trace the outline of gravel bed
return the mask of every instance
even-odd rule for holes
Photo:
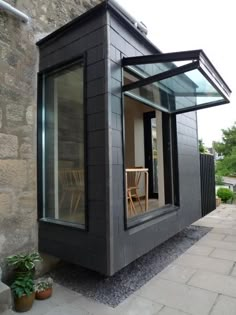
[[[202,237],[209,232],[210,228],[197,226],[190,226],[162,244],[152,250],[148,253],[136,260],[126,267],[121,270],[111,277],[106,277],[97,273],[75,265],[67,263],[61,263],[49,274],[56,282],[63,285],[68,288],[73,290],[97,301],[114,307],[117,305],[142,286],[161,271]]]

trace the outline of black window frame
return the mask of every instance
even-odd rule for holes
[[[87,64],[87,54],[85,53],[77,57],[69,60],[65,62],[61,62],[47,68],[43,70],[38,72],[37,79],[38,83],[37,96],[37,210],[37,220],[49,224],[65,226],[72,228],[78,229],[84,231],[88,231],[89,227],[88,223],[89,221],[88,198],[88,167],[87,158],[88,154],[87,133]],[[45,112],[44,97],[45,79],[48,75],[62,71],[64,69],[72,67],[77,64],[83,64],[83,99],[84,133],[84,167],[85,211],[85,222],[84,224],[69,222],[61,220],[50,218],[45,217],[45,204],[44,181],[44,171],[45,173],[44,164],[45,153],[44,134],[44,110]]]
[[[194,50],[190,51],[185,51],[169,53],[132,57],[122,57],[122,68],[131,73],[135,71],[134,67],[141,64],[143,65],[157,63],[170,63],[180,61],[190,61],[186,64],[178,67],[174,65],[169,70],[150,76],[144,78],[140,77],[138,81],[124,85],[121,90],[127,94],[125,95],[130,95],[130,91],[162,80],[167,79],[186,72],[197,69],[210,83],[218,92],[223,99],[222,100],[214,101],[207,103],[182,109],[171,111],[163,108],[160,110],[164,110],[170,114],[179,114],[219,105],[225,104],[230,102],[230,98],[231,90],[202,50]],[[150,104],[153,106],[158,107],[158,104]],[[148,105],[148,100],[146,103],[143,99],[142,101]]]

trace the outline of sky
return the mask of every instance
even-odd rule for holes
[[[232,91],[230,104],[223,105],[201,110],[198,111],[198,122],[199,138],[201,138],[206,146],[210,147],[213,141],[220,141],[222,137],[221,129],[226,129],[231,127],[236,121],[236,77],[234,73],[236,70],[236,31],[235,4],[233,0],[166,0],[148,0],[144,1],[132,0],[115,0],[121,5],[138,21],[142,21],[147,26],[148,32],[147,37],[163,52],[171,52],[198,49],[203,49],[206,54]]]

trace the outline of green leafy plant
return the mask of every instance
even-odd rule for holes
[[[24,254],[20,254],[9,256],[6,259],[8,265],[14,267],[12,268],[16,269],[20,271],[32,271],[35,267],[36,263],[41,261],[42,259],[39,253],[37,252],[31,252],[33,253]]]
[[[35,281],[35,291],[37,292],[41,292],[47,289],[52,288],[53,284],[53,279],[50,277],[46,278],[40,278]]]
[[[14,296],[18,298],[20,298],[25,295],[28,296],[30,296],[34,291],[34,282],[32,278],[28,276],[24,277],[19,277],[12,283],[11,288],[12,291]]]
[[[217,190],[217,195],[223,202],[227,202],[229,200],[233,198],[234,194],[229,188],[224,188],[222,187]]]
[[[216,175],[215,177],[215,181],[216,185],[223,185],[224,184],[223,177],[219,175]]]

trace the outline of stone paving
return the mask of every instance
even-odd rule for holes
[[[115,308],[103,305],[88,299],[77,293],[57,284],[55,286],[53,297],[45,301],[35,301],[32,310],[26,314],[33,315],[122,315],[204,315],[236,315],[236,205],[222,205],[213,212],[195,223],[197,225],[212,227],[212,230],[196,243],[182,255],[160,273]],[[3,315],[12,315],[17,313],[9,311]]]

